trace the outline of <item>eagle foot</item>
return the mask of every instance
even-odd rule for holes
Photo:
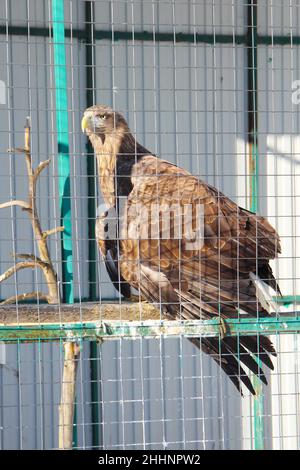
[[[225,321],[222,317],[219,317],[219,331],[220,339],[222,340],[228,334],[229,330],[227,325]]]
[[[147,300],[143,297],[139,295],[134,294],[130,294],[132,295],[127,299],[132,302],[133,302],[137,303],[135,302],[147,303]]]

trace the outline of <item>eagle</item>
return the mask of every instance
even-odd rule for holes
[[[158,305],[166,318],[187,320],[220,318],[220,335],[216,337],[189,338],[193,343],[212,358],[224,371],[242,395],[242,383],[255,396],[255,391],[244,365],[267,385],[267,380],[261,364],[273,369],[272,357],[277,355],[271,340],[263,335],[243,335],[235,337],[226,334],[226,319],[240,316],[257,318],[269,315],[272,310],[272,293],[280,290],[269,263],[280,253],[280,240],[278,234],[265,218],[240,207],[217,189],[182,168],[155,155],[136,140],[122,114],[105,105],[95,105],[85,110],[81,124],[93,147],[97,162],[97,174],[106,209],[96,220],[96,239],[111,280],[118,291],[126,298],[131,298],[135,289],[143,300]]]

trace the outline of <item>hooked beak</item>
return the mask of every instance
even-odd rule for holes
[[[99,130],[95,129],[94,117],[90,115],[84,115],[81,122],[81,128],[83,133],[84,133],[88,130],[89,130],[88,135],[89,135],[91,131],[92,133],[97,131],[97,134],[101,141],[102,145],[104,144],[105,140],[105,133],[101,133]]]
[[[83,134],[89,126],[89,121],[90,121],[89,117],[88,117],[84,115],[81,122],[81,127]]]

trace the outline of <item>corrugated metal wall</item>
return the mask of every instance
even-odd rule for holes
[[[300,58],[300,47],[280,46],[261,47],[259,53],[259,87],[258,100],[261,119],[259,126],[260,144],[259,153],[265,157],[260,159],[260,191],[261,209],[276,228],[281,237],[282,247],[282,256],[273,263],[274,271],[279,279],[282,292],[286,295],[294,296],[300,293],[300,265],[299,261],[300,211],[300,179],[299,166],[300,142],[299,138],[300,122],[297,107],[292,101],[292,84],[298,77]],[[299,378],[299,335],[282,336],[273,339],[274,343],[280,352],[272,379],[272,393],[271,402],[274,449],[292,449],[299,448]],[[279,28],[280,23],[275,22],[275,18],[279,19],[278,13],[281,9],[277,8],[274,22],[278,29],[284,30],[284,15]],[[293,18],[294,31],[298,30]]]
[[[125,114],[133,132],[144,145],[162,157],[175,162],[219,188],[244,207],[247,201],[247,110],[246,53],[244,46],[120,41],[96,40],[94,62],[95,71],[94,102],[111,105]],[[250,400],[241,398],[216,366],[184,339],[171,339],[106,342],[98,347],[100,439],[104,448],[252,448],[252,425]],[[53,65],[52,49],[48,38],[0,35],[0,78],[7,86],[7,103],[0,106],[1,149],[0,201],[24,197],[26,190],[25,166],[21,156],[7,156],[6,148],[22,145],[24,120],[29,113],[32,117],[33,139],[33,156],[36,163],[51,156],[52,164],[39,183],[39,206],[42,223],[48,228],[59,223],[57,179]],[[289,100],[291,71],[298,69],[299,47],[272,48],[259,46],[258,82],[260,177],[259,194],[266,197],[260,200],[261,213],[268,215],[283,237],[284,259],[276,263],[276,272],[287,279],[281,284],[285,295],[299,292],[297,255],[299,248],[298,234],[297,163],[299,122]],[[0,448],[52,448],[57,446],[57,410],[60,386],[61,348],[59,344],[20,345],[6,345],[6,360],[0,371]],[[205,33],[210,34],[245,34],[246,14],[244,1],[185,2],[157,1],[112,2],[96,0],[95,5],[95,28],[106,30]],[[75,297],[88,297],[87,171],[85,153],[85,139],[80,133],[80,120],[86,97],[85,46],[80,40],[67,38],[67,53],[69,96],[70,150],[72,173]],[[272,386],[266,394],[266,434],[268,447],[297,447],[297,367],[296,340],[289,336],[274,340],[284,353],[279,355],[277,368],[272,377]],[[1,236],[0,255],[0,273],[11,264],[10,252],[34,252],[30,225],[19,209],[0,211]],[[84,344],[78,377],[77,418],[79,448],[91,447],[91,409],[89,344]],[[0,23],[49,27],[51,5],[49,1],[17,1],[19,9],[5,1],[0,2]],[[287,33],[288,18],[282,15],[282,2],[273,2],[274,21],[280,31],[270,27],[271,12],[266,1],[259,4],[259,33]],[[65,1],[66,28],[84,28],[84,1]],[[17,275],[18,293],[43,288],[39,273],[27,271]],[[117,297],[100,260],[98,266],[98,292],[102,299]],[[52,258],[60,273],[60,238],[53,236],[50,247]],[[16,281],[12,278],[0,286],[0,299],[16,294]],[[292,194],[294,205],[287,214]]]

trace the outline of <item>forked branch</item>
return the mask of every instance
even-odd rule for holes
[[[31,222],[35,241],[37,245],[39,256],[33,254],[19,253],[12,254],[14,258],[22,258],[24,261],[17,262],[0,276],[0,283],[14,275],[19,271],[26,268],[41,269],[47,282],[48,293],[33,292],[21,294],[7,298],[2,305],[30,299],[31,300],[45,301],[52,305],[60,302],[60,295],[57,280],[57,276],[50,257],[47,241],[49,236],[64,230],[64,227],[60,226],[43,231],[40,222],[36,204],[36,193],[37,181],[43,170],[49,166],[50,160],[43,161],[34,169],[32,163],[30,137],[30,122],[28,117],[25,127],[25,144],[23,149],[18,148],[9,150],[10,153],[23,153],[25,156],[28,180],[28,201],[16,200],[9,201],[1,204],[0,209],[9,207],[18,206],[27,212]],[[79,356],[80,356],[80,347],[77,343],[68,341],[64,343],[64,350],[65,354],[62,380],[61,399],[59,410],[59,449],[72,449],[73,422],[76,387],[76,374]]]
[[[29,117],[27,117],[25,127],[24,148],[9,149],[8,153],[23,153],[25,157],[28,181],[28,201],[20,200],[13,200],[0,204],[0,209],[10,207],[17,206],[28,213],[39,254],[39,257],[29,254],[15,254],[13,258],[23,258],[25,261],[17,263],[0,276],[0,282],[2,282],[10,277],[20,270],[27,268],[37,268],[41,269],[46,280],[48,290],[47,294],[35,292],[35,293],[22,294],[8,298],[3,303],[7,304],[16,302],[25,299],[43,299],[52,304],[59,303],[60,297],[57,279],[57,275],[52,263],[47,243],[48,236],[64,230],[64,227],[57,227],[44,231],[42,230],[36,204],[36,191],[37,181],[43,170],[49,166],[50,160],[40,162],[36,169],[33,169],[31,151],[31,130]]]

